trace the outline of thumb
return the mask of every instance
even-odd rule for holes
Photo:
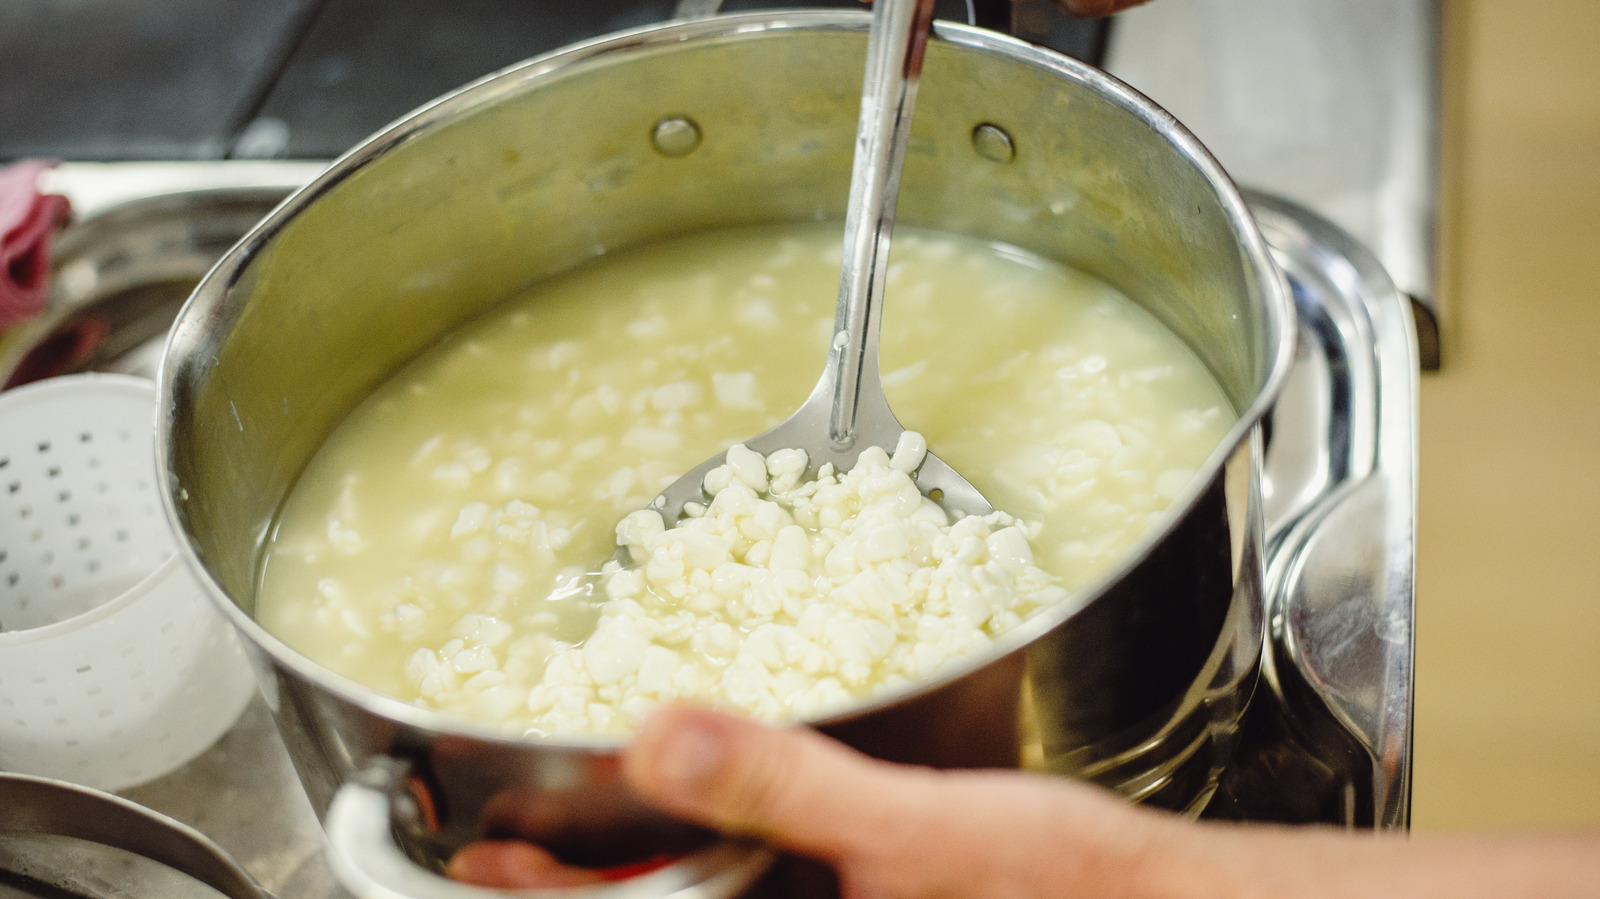
[[[837,862],[912,822],[924,820],[933,796],[935,775],[928,770],[870,760],[815,732],[799,727],[776,729],[706,709],[679,706],[660,709],[644,725],[626,755],[623,769],[632,787],[647,800],[676,815],[733,835],[753,836],[811,857]]]

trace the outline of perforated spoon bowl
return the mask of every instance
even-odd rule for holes
[[[883,391],[878,362],[879,326],[894,215],[917,86],[932,19],[933,0],[874,0],[845,229],[844,248],[834,336],[823,375],[803,406],[777,426],[744,442],[747,447],[765,455],[788,447],[806,450],[810,477],[826,462],[841,471],[850,469],[865,448],[879,446],[892,454],[905,430],[893,414]],[[929,452],[913,476],[920,490],[950,512],[983,515],[994,511],[979,491],[947,464]],[[686,503],[704,501],[704,476],[726,460],[726,452],[713,456],[672,483],[651,503],[670,524],[681,516]]]

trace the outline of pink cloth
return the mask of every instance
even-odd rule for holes
[[[71,210],[65,197],[40,193],[37,186],[38,178],[52,164],[31,161],[0,168],[0,330],[39,313],[45,306],[48,297],[51,267],[51,242],[55,229],[67,221]]]

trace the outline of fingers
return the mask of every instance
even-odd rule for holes
[[[697,708],[669,707],[658,711],[644,726],[625,758],[624,771],[635,791],[667,811],[729,833],[759,837],[801,853],[826,860],[839,860],[867,846],[882,845],[928,819],[934,779],[930,772],[872,761],[814,732],[800,728],[770,729],[743,719]]]
[[[1095,18],[1104,17],[1145,2],[1145,0],[1055,0],[1057,6],[1068,14],[1084,18]]]
[[[811,731],[800,728],[770,729],[749,721],[703,709],[672,707],[657,712],[644,726],[625,756],[624,771],[634,789],[645,799],[671,813],[731,834],[752,836],[825,861],[844,863],[918,843],[917,834],[939,818],[932,808],[937,777],[925,770],[873,761]],[[464,848],[451,860],[447,874],[463,882],[502,888],[570,886],[600,882],[603,873],[563,867],[552,855],[526,842],[481,842]]]
[[[673,814],[731,834],[749,836],[831,864],[846,896],[1099,896],[1126,893],[1128,883],[1171,885],[1173,871],[1184,877],[1216,854],[1192,839],[1194,828],[1139,811],[1095,788],[1063,780],[1002,771],[941,772],[872,760],[805,728],[774,729],[704,709],[667,706],[647,721],[624,757],[624,775],[640,797]],[[504,888],[585,885],[604,879],[604,872],[567,869],[542,850],[523,843],[484,843],[463,849],[450,864],[449,875],[465,882]]]
[[[485,841],[466,846],[452,857],[447,867],[447,873],[452,879],[469,884],[500,889],[515,889],[572,887],[598,884],[606,879],[597,871],[564,866],[549,853],[531,844],[518,841]]]
[[[1117,885],[1129,879],[1156,881],[1180,828],[1087,785],[1015,772],[989,771],[941,772],[873,760],[804,728],[773,729],[703,709],[668,706],[648,720],[625,757],[624,772],[634,790],[668,812],[729,833],[752,836],[788,850],[828,862],[838,873],[846,896],[1097,896],[1118,894]]]

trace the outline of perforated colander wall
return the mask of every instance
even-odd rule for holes
[[[153,436],[155,392],[149,381],[121,376],[77,375],[0,394],[0,768],[115,789],[152,779],[191,758],[229,727],[251,694],[252,679],[232,634],[180,560],[156,492]]]
[[[105,394],[48,397],[9,411],[0,422],[0,631],[26,630],[60,622],[83,613],[126,590],[176,552],[153,486],[152,402],[133,394]]]

